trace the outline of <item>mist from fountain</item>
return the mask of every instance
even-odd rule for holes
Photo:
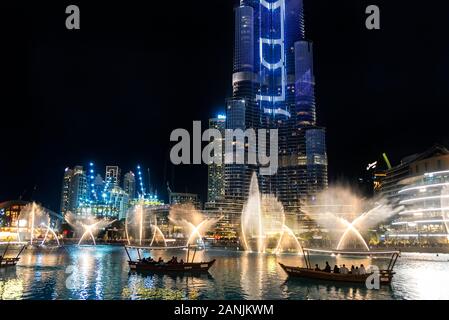
[[[261,253],[270,252],[279,254],[293,246],[291,244],[287,247],[287,240],[292,240],[294,248],[299,255],[302,251],[301,244],[291,228],[286,225],[286,220],[283,206],[274,195],[262,195],[259,190],[257,175],[253,172],[250,185],[248,198],[243,208],[241,218],[241,240],[246,251]]]
[[[161,229],[158,227],[157,223],[157,219],[158,218],[154,217],[154,224],[150,225],[153,230],[153,235],[152,239],[150,243],[150,247],[153,246],[153,245],[155,241],[158,242],[156,238],[159,234],[161,240],[163,243],[165,247],[167,247],[167,243],[164,235]]]
[[[204,215],[191,204],[179,204],[172,207],[169,214],[169,219],[174,225],[182,227],[186,233],[187,240],[186,247],[195,243],[195,241],[199,242],[204,249],[205,245],[203,238],[205,233],[211,229],[221,218],[208,218]]]
[[[50,214],[47,212],[40,206],[34,202],[29,204],[22,209],[19,216],[17,220],[17,237],[19,242],[22,241],[21,233],[24,233],[24,238],[29,234],[29,239],[23,239],[25,240],[29,240],[31,245],[33,245],[37,236],[44,234],[43,240],[38,243],[41,245],[45,245],[46,241],[50,241],[49,234],[51,234],[59,247],[60,243],[58,237],[55,231],[50,227],[51,221]],[[20,231],[25,228],[25,232]]]
[[[83,241],[86,237],[90,237],[94,246],[96,245],[95,237],[99,231],[105,228],[117,220],[99,219],[93,216],[77,216],[70,212],[68,212],[65,217],[65,219],[70,226],[74,229],[76,233],[82,234],[78,243],[79,247]]]
[[[331,187],[319,194],[313,202],[301,209],[307,216],[329,231],[332,240],[336,240],[337,245],[335,249],[340,250],[348,249],[350,243],[359,243],[363,250],[367,251],[371,250],[362,234],[374,227],[399,213],[404,208],[400,207],[394,209],[382,199],[368,200],[357,196],[347,188],[341,187]]]
[[[157,218],[151,209],[147,208],[141,200],[139,203],[135,205],[127,211],[125,222],[125,232],[128,244],[128,245],[137,244],[141,246],[149,242],[149,245],[152,246],[156,243],[162,243],[165,248],[167,243],[164,235],[162,231],[159,227],[157,222]],[[150,230],[151,228],[151,233],[146,234],[147,225]],[[152,224],[151,221],[155,221]]]

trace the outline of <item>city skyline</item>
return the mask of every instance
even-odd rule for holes
[[[439,1],[417,4],[407,0],[208,0],[111,3],[111,1],[2,3],[2,72],[6,85],[2,86],[0,141],[0,300],[38,301],[106,301],[145,300],[146,310],[158,309],[158,301],[165,300],[162,316],[216,318],[247,316],[289,317],[309,301],[346,300],[356,301],[449,300],[449,136],[447,128],[449,105],[449,4]]]
[[[59,187],[64,167],[84,163],[116,163],[123,167],[133,167],[136,160],[153,170],[158,190],[164,190],[166,181],[175,173],[176,190],[197,193],[206,199],[207,166],[172,169],[166,160],[169,147],[169,131],[179,127],[188,129],[190,120],[202,120],[205,126],[207,120],[225,109],[225,99],[231,92],[230,82],[232,65],[233,8],[238,4],[219,0],[214,18],[206,14],[209,8],[199,5],[195,8],[180,4],[173,12],[178,22],[153,34],[150,26],[157,26],[161,20],[154,16],[150,18],[131,11],[108,8],[113,17],[121,16],[121,20],[110,33],[101,27],[101,13],[93,4],[83,9],[84,26],[95,31],[94,37],[82,30],[79,35],[67,35],[55,15],[59,7],[27,7],[49,19],[45,25],[34,15],[30,22],[37,26],[31,36],[37,41],[47,33],[60,50],[74,53],[66,57],[50,51],[53,45],[45,41],[30,45],[31,72],[26,80],[15,75],[14,63],[19,58],[10,56],[11,66],[5,69],[7,75],[11,74],[11,83],[19,87],[6,92],[6,98],[14,108],[7,111],[11,118],[22,120],[14,123],[17,136],[2,140],[5,150],[15,150],[18,159],[2,158],[0,172],[5,182],[0,188],[0,195],[4,200],[22,197],[35,199],[55,210],[59,205]],[[386,152],[395,164],[401,157],[426,148],[436,142],[448,145],[448,140],[444,132],[443,101],[448,101],[444,71],[448,66],[443,54],[448,50],[446,43],[440,43],[435,39],[427,39],[427,45],[441,50],[428,50],[413,43],[415,37],[425,38],[425,32],[418,29],[411,31],[394,22],[416,13],[411,5],[404,9],[398,4],[385,4],[381,31],[369,32],[364,27],[363,4],[339,5],[324,1],[305,1],[307,34],[314,42],[315,70],[319,124],[327,127],[330,182],[342,177],[353,183],[368,163]],[[194,81],[183,81],[172,100],[164,100],[170,93],[164,79],[175,70],[182,70]],[[173,50],[182,45],[185,56],[167,54],[172,60],[163,57],[168,51],[150,49],[159,41]],[[174,37],[180,25],[185,25],[198,36],[191,41]],[[414,68],[415,61],[431,60],[438,60],[439,69]],[[420,104],[434,111],[433,124],[421,121]],[[197,74],[189,61],[201,61],[206,66],[207,76]],[[428,20],[429,28],[436,30],[445,22],[441,19]],[[101,39],[90,54],[81,48],[92,45],[98,34]],[[107,71],[113,61],[122,61],[115,74]],[[95,83],[80,84],[90,69]],[[109,139],[107,133],[114,128],[122,128],[114,139]],[[71,114],[79,114],[77,126],[66,118]],[[197,100],[199,87],[205,88],[208,94]],[[165,61],[165,69],[150,62],[158,59]],[[20,117],[19,110],[29,110],[33,116]],[[145,123],[156,116],[160,119],[149,128]],[[21,25],[18,30],[23,35],[28,33],[28,25]],[[418,83],[409,81],[411,74],[418,79],[427,79]],[[191,182],[191,176],[201,176],[201,183]],[[2,127],[2,136],[7,137],[8,124]],[[62,79],[69,90],[59,86],[57,79]],[[427,135],[409,132],[418,127]],[[39,83],[39,87],[27,87],[26,82]],[[381,92],[376,86],[381,81],[385,82]],[[19,46],[25,46],[19,39],[11,39]],[[190,108],[180,107],[187,98]],[[158,75],[160,81],[153,81],[150,74]],[[116,75],[127,81],[115,83]],[[190,14],[188,18],[180,13],[184,10]],[[344,155],[351,153],[351,162]],[[382,119],[382,126],[375,124]],[[408,122],[403,122],[406,113]]]

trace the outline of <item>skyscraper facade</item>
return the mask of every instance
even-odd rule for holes
[[[69,168],[66,168],[64,172],[62,187],[61,194],[61,204],[60,211],[63,216],[69,211],[71,211],[71,183],[73,175],[73,170]]]
[[[119,186],[121,181],[121,171],[119,167],[117,166],[106,166],[106,175],[105,173],[106,181],[108,181],[109,182],[111,186]]]
[[[124,175],[123,188],[124,190],[128,195],[130,199],[134,199],[136,196],[136,180],[135,175],[134,173],[130,171]]]
[[[224,183],[224,174],[225,170],[224,168],[224,164],[217,164],[213,163],[208,166],[208,202],[214,202],[219,199],[223,198],[225,194]],[[214,129],[220,132],[223,138],[225,134],[226,116],[222,115],[218,115],[217,117],[209,120],[209,129]],[[222,139],[218,142],[224,147],[224,139]]]
[[[88,186],[86,173],[82,166],[77,166],[72,170],[68,169],[73,172],[70,181],[69,204],[68,208],[71,213],[77,213],[77,209],[83,205],[83,204],[88,203],[89,199]]]
[[[277,129],[279,137],[279,169],[274,176],[263,176],[259,178],[261,192],[275,194],[288,210],[297,212],[302,202],[313,201],[314,194],[327,187],[327,160],[325,138],[325,129],[316,126],[315,87],[313,64],[313,44],[305,38],[304,12],[302,0],[241,0],[235,11],[235,38],[233,88],[233,97],[228,99],[226,129]],[[226,165],[225,174],[225,184],[226,196],[246,199],[252,172],[258,170],[248,165],[233,165]]]

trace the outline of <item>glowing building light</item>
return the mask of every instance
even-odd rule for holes
[[[449,183],[434,183],[436,184],[423,185],[411,187],[405,188],[399,191],[398,193],[402,193],[415,190],[419,190],[423,189],[424,191],[422,192],[425,192],[426,188],[431,188],[440,187],[449,186]]]
[[[439,196],[431,196],[425,197],[413,198],[401,201],[400,204],[404,204],[414,202],[416,202],[428,200],[434,200],[438,199],[438,200],[442,198],[449,198],[449,195],[443,195]]]

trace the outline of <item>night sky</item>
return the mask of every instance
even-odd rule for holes
[[[22,198],[36,200],[56,211],[59,207],[62,176],[65,167],[94,161],[103,175],[104,165],[119,165],[124,172],[135,168],[137,164],[150,168],[153,182],[161,195],[165,195],[165,180],[174,181],[174,190],[199,193],[205,200],[207,185],[207,167],[198,165],[172,168],[168,160],[170,132],[177,127],[192,130],[192,120],[202,120],[205,128],[208,119],[224,109],[225,100],[231,93],[232,60],[234,31],[233,14],[234,0],[160,1],[119,1],[70,1],[31,1],[18,4],[0,3],[1,67],[0,73],[2,78],[0,125],[0,201]],[[317,108],[319,124],[327,127],[327,137],[330,181],[354,182],[368,163],[378,159],[386,151],[394,165],[404,156],[422,151],[436,143],[449,146],[448,117],[449,111],[449,7],[440,0],[416,1],[305,0],[307,37],[314,41]],[[365,9],[368,4],[378,4],[381,10],[381,31],[368,31],[365,27]],[[70,4],[78,4],[81,12],[81,30],[68,31],[65,27],[65,7]]]

